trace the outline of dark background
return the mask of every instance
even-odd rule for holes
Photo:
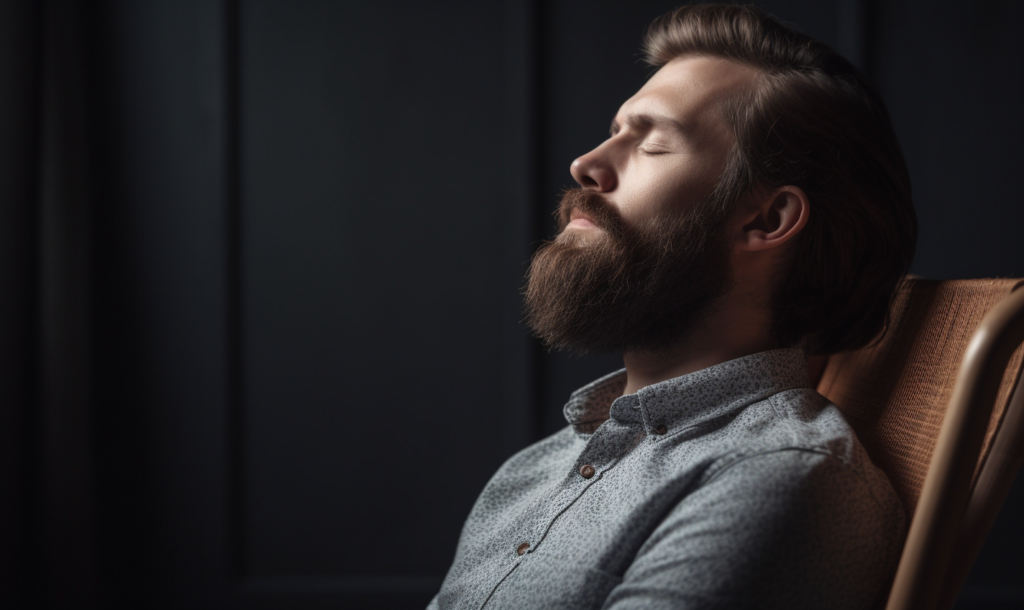
[[[283,0],[37,2],[4,0],[0,10],[0,606],[30,608],[420,608],[432,597],[449,565],[462,521],[487,478],[509,454],[563,426],[561,407],[571,390],[620,365],[615,357],[572,358],[544,352],[520,325],[519,287],[532,250],[555,227],[551,215],[573,159],[601,141],[617,108],[651,73],[638,58],[642,31],[676,1],[346,2]],[[936,279],[1023,275],[1021,168],[1024,3],[837,0],[782,0],[759,5],[842,51],[881,85],[910,167],[922,233],[912,272]],[[1017,483],[957,607],[967,609],[1024,607],[1024,489]]]

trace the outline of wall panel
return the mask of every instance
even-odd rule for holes
[[[1024,220],[1018,177],[1024,157],[1019,144],[1024,136],[1024,118],[1019,110],[1024,91],[1024,72],[1018,68],[1024,60],[1024,40],[1016,30],[1024,15],[1024,4],[1011,1],[992,1],[974,4],[904,1],[878,3],[872,44],[877,82],[886,99],[909,166],[920,225],[920,242],[912,272],[932,278],[964,278],[1024,275],[1024,253],[1019,246],[1018,228]]]
[[[502,5],[472,2],[430,6],[419,3],[249,2],[241,8],[241,137],[242,351],[245,465],[245,575],[250,577],[312,575],[435,577],[435,589],[450,560],[461,524],[479,489],[505,457],[527,439],[510,437],[503,428],[500,312],[506,295],[501,270],[506,214],[503,86]],[[447,24],[445,35],[420,25],[428,20]]]

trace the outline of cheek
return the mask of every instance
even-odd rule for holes
[[[667,213],[681,212],[710,194],[716,183],[718,177],[701,164],[695,163],[681,166],[676,164],[665,168],[648,168],[650,171],[637,171],[631,182],[627,192],[623,192],[623,205],[621,211],[623,218],[631,224]]]

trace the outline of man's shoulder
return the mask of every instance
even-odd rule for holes
[[[836,404],[811,388],[798,388],[777,393],[754,405],[736,418],[733,434],[737,437],[722,450],[705,477],[707,482],[733,469],[733,475],[741,475],[751,487],[800,490],[800,493],[812,493],[814,487],[830,487],[842,483],[848,493],[870,497],[882,511],[902,510],[902,506],[885,473],[876,466]]]
[[[842,462],[851,464],[866,458],[855,432],[836,405],[811,388],[793,388],[770,395],[739,410],[726,424],[716,440],[722,443],[724,451],[741,456],[776,451],[806,451],[830,455]]]
[[[724,595],[723,607],[758,598],[765,607],[831,607],[866,608],[880,595],[897,562],[906,529],[905,513],[886,479],[865,475],[855,464],[826,449],[798,446],[773,448],[737,456],[683,496],[645,542],[634,565],[630,567],[626,578],[666,587],[685,577],[710,591]],[[659,574],[659,566],[674,562],[681,565],[680,572]],[[803,583],[798,587],[778,586],[787,583]],[[744,584],[732,587],[730,578]]]
[[[724,471],[748,460],[754,461],[747,468],[759,462],[772,462],[776,469],[789,463],[792,467],[774,471],[773,477],[802,477],[810,463],[816,468],[840,468],[861,479],[871,488],[890,487],[884,473],[877,469],[838,407],[813,389],[804,387],[787,389],[732,408],[679,430],[659,446],[652,458],[663,464],[677,462],[682,475],[697,467],[703,472],[697,479],[707,481]],[[887,501],[892,496],[886,491]]]

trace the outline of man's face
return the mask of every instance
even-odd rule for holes
[[[613,121],[611,137],[572,164],[571,172],[581,187],[567,192],[560,205],[560,234],[538,251],[532,263],[526,293],[527,321],[548,344],[577,351],[663,349],[685,337],[715,300],[727,291],[731,275],[731,247],[726,206],[710,198],[726,164],[734,139],[720,104],[754,84],[755,71],[733,61],[704,57],[679,58],[662,67],[638,93],[624,103]]]
[[[596,148],[573,162],[570,172],[581,187],[601,194],[602,199],[613,206],[626,224],[635,226],[684,213],[709,195],[723,171],[735,138],[720,108],[723,102],[753,86],[757,74],[754,69],[726,59],[693,56],[676,59],[662,67],[635,95],[624,103],[612,123],[611,136]],[[597,230],[584,223],[570,223],[569,230],[589,232]]]

